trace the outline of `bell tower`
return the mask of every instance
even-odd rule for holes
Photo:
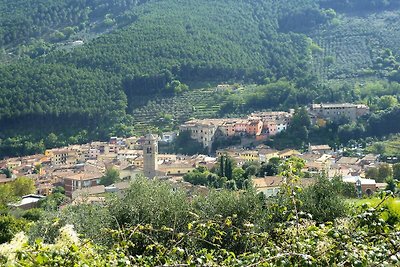
[[[150,133],[145,136],[145,138],[143,148],[143,154],[144,172],[144,176],[150,179],[152,179],[157,176],[158,164],[157,159],[158,161],[158,144],[157,137],[155,136]]]

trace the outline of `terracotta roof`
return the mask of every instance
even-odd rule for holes
[[[98,172],[93,173],[83,172],[81,173],[77,173],[69,176],[65,176],[64,179],[75,180],[90,180],[102,178],[103,174]]]
[[[315,150],[331,150],[331,147],[328,145],[313,145],[315,146],[310,146],[310,148],[312,151]]]
[[[274,187],[278,187],[282,185],[283,179],[281,176],[269,176],[262,178],[258,178],[252,179],[253,183],[256,188],[263,188]]]
[[[350,157],[341,157],[337,162],[338,164],[342,164],[353,165],[358,163],[359,161],[359,159],[358,158]]]

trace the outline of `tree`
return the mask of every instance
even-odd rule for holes
[[[6,169],[1,169],[0,172],[1,173],[7,176],[6,177],[6,178],[10,178],[12,177],[12,173],[10,169],[8,168],[4,168]]]
[[[232,178],[234,182],[235,180],[235,185],[239,188],[243,189],[245,182],[247,178],[245,172],[246,171],[241,168],[237,167],[233,169]]]
[[[384,181],[387,183],[386,190],[390,190],[391,192],[396,193],[397,185],[396,181],[391,177],[389,177]]]
[[[21,231],[26,229],[27,225],[27,221],[23,219],[18,219],[13,216],[9,215],[0,215],[0,230],[1,228],[0,235],[0,244],[7,242],[8,242],[12,239],[15,234]]]
[[[331,181],[333,185],[339,193],[341,195],[344,197],[349,198],[355,198],[357,197],[357,193],[356,188],[354,185],[355,184],[343,182],[342,177],[340,176],[334,176]]]
[[[205,149],[202,144],[196,140],[192,139],[190,131],[181,131],[175,140],[174,145],[174,149],[176,153],[181,154],[192,155],[200,153],[204,153]]]
[[[400,180],[400,163],[397,163],[392,166],[393,170],[393,178],[397,180]]]
[[[101,184],[105,186],[108,186],[115,183],[116,182],[120,179],[119,175],[119,171],[113,168],[110,168],[109,170],[108,168],[104,176],[101,178],[100,183]]]
[[[386,163],[383,163],[378,166],[379,167],[369,168],[366,172],[366,176],[367,178],[376,180],[378,182],[383,182],[388,178],[392,178],[394,173],[391,165]]]
[[[225,162],[225,175],[229,181],[230,180],[232,179],[232,174],[233,168],[232,170],[233,166],[232,167],[233,163],[232,164],[233,160],[229,157],[226,157]]]
[[[5,206],[10,202],[13,200],[14,196],[13,197],[13,192],[12,188],[10,184],[2,184],[4,185],[0,185],[0,208],[3,206]]]
[[[388,178],[394,177],[393,176],[393,171],[391,165],[386,163],[384,163],[379,165],[378,170],[379,174],[377,178],[377,182],[383,182]]]
[[[365,174],[366,176],[366,178],[371,179],[377,179],[379,175],[379,171],[378,168],[372,167],[374,168],[371,168],[367,169]]]
[[[16,179],[12,184],[13,195],[20,197],[30,194],[34,193],[36,190],[34,181],[32,179],[25,177],[20,177]]]
[[[311,125],[311,121],[307,111],[304,107],[302,108],[296,109],[291,122],[290,127],[291,128],[296,131],[301,131],[304,126],[307,129],[309,129]]]
[[[343,199],[340,195],[337,187],[330,181],[324,176],[320,176],[317,180],[316,184],[304,189],[304,190],[299,197],[303,204],[300,210],[311,214],[314,220],[318,222],[325,222],[329,221],[333,222],[336,218],[344,216],[346,213],[346,208],[345,203]]]
[[[54,194],[58,193],[66,195],[65,194],[65,188],[61,186],[56,186],[52,191],[53,195]]]
[[[384,95],[386,96],[382,96],[379,100],[378,105],[381,110],[384,110],[389,109],[397,105],[398,103],[398,101],[396,97],[389,95]]]
[[[263,177],[264,176],[274,176],[278,174],[279,172],[279,167],[281,163],[281,160],[278,158],[272,158],[266,163],[262,164],[262,165],[259,172],[259,176]]]

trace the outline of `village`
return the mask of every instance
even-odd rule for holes
[[[179,133],[165,133],[159,136],[148,133],[144,136],[127,138],[111,137],[108,142],[95,142],[46,150],[44,154],[40,154],[17,158],[10,158],[0,161],[0,169],[8,170],[9,175],[0,174],[0,184],[10,183],[19,177],[26,177],[35,181],[36,193],[23,197],[22,202],[11,204],[20,208],[31,208],[41,199],[51,194],[55,187],[62,186],[72,203],[93,202],[103,201],[105,193],[121,191],[129,187],[129,181],[140,176],[168,181],[174,185],[190,192],[208,192],[205,186],[196,186],[184,181],[182,176],[192,172],[200,166],[210,169],[216,165],[220,156],[229,156],[239,167],[250,162],[267,163],[274,158],[285,159],[297,157],[305,161],[303,172],[309,176],[303,180],[305,185],[313,182],[313,175],[323,173],[329,177],[340,176],[346,182],[358,187],[362,194],[369,195],[386,187],[386,183],[378,183],[373,179],[366,179],[366,172],[371,168],[375,168],[380,165],[379,155],[368,154],[355,157],[344,157],[342,151],[335,151],[327,145],[309,145],[305,151],[290,149],[279,151],[266,146],[263,141],[287,129],[290,124],[294,110],[287,112],[253,112],[246,118],[208,119],[187,121],[179,127],[179,132],[189,132],[192,139],[197,141],[210,151],[214,140],[218,137],[244,136],[248,139],[254,140],[254,147],[234,146],[216,150],[214,154],[199,154],[191,156],[159,153],[159,144],[174,142]],[[344,116],[353,121],[370,111],[366,105],[344,104],[313,104],[307,109],[313,124],[322,123],[327,120],[336,120]],[[276,195],[283,180],[278,176],[269,176],[265,174],[252,177],[252,182],[256,189],[268,197]],[[100,181],[108,169],[115,169],[119,176],[118,182],[105,186]]]

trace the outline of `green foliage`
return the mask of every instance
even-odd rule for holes
[[[215,188],[224,188],[226,184],[227,180],[226,177],[220,176],[205,169],[201,167],[198,167],[193,171],[184,175],[183,180],[184,178],[184,181],[188,182],[194,185],[201,185],[210,187]]]
[[[400,163],[397,163],[392,165],[393,173],[393,178],[397,180],[400,180]]]
[[[272,158],[267,162],[269,163],[263,163],[260,168],[259,172],[259,176],[273,176],[277,175],[280,171],[280,166],[282,162],[280,158]]]
[[[383,163],[378,166],[379,167],[375,167],[369,168],[366,172],[366,177],[372,179],[376,180],[376,181],[381,183],[385,182],[385,180],[389,178],[393,178],[393,170],[391,165],[386,163]]]
[[[192,155],[202,153],[205,151],[202,144],[191,138],[191,133],[188,131],[181,131],[175,140],[174,145],[174,150],[177,154]]]
[[[336,184],[323,176],[317,177],[317,182],[309,187],[305,188],[303,192],[301,192],[299,197],[303,204],[301,210],[308,213],[312,215],[314,219],[319,222],[326,222],[328,221],[333,222],[337,218],[345,216],[346,212],[346,208],[344,200],[340,195],[341,194],[340,189]]]
[[[110,212],[121,225],[151,224],[155,227],[163,227],[161,226],[175,227],[178,229],[185,227],[190,217],[188,213],[190,210],[190,206],[185,194],[181,191],[175,191],[167,184],[159,182],[154,183],[143,178],[144,179],[136,179],[132,182],[131,186],[121,198],[113,198],[110,204]]]
[[[12,182],[12,186],[13,194],[14,196],[21,197],[36,192],[36,189],[35,184],[33,179],[26,177],[18,177],[17,179]]]
[[[387,204],[392,195],[384,193],[373,205],[364,204],[356,213],[324,224],[318,224],[302,211],[303,207],[296,193],[300,191],[295,187],[301,162],[293,158],[282,165],[283,173],[289,183],[281,189],[280,199],[265,200],[252,190],[241,192],[223,191],[212,191],[205,197],[194,197],[190,200],[180,190],[172,190],[171,186],[161,182],[142,179],[135,180],[125,195],[116,195],[102,206],[82,205],[69,207],[58,215],[61,219],[50,219],[38,221],[44,239],[29,243],[27,237],[22,234],[17,234],[12,242],[0,246],[0,263],[5,266],[16,263],[25,266],[122,266],[127,265],[150,266],[196,266],[200,265],[215,266],[300,266],[358,265],[362,266],[386,264],[398,265],[399,260],[396,255],[400,241],[397,231],[398,221]],[[307,192],[313,201],[322,201],[323,205],[335,199],[336,190],[328,180],[322,178],[315,186],[318,194]],[[105,244],[95,236],[109,237]],[[65,224],[68,220],[76,226],[74,232],[73,225]],[[334,198],[324,197],[324,193]],[[84,234],[80,238],[78,233]],[[53,238],[47,239],[50,234]]]
[[[107,169],[105,174],[100,180],[100,184],[105,185],[103,186],[108,186],[115,183],[116,182],[120,180],[120,176],[119,171],[113,168],[109,168],[111,169]]]
[[[36,188],[33,180],[29,178],[25,177],[20,177],[16,179],[9,183],[0,185],[0,208],[14,201],[23,196],[34,193],[36,190]]]
[[[362,11],[374,11],[384,9],[388,9],[400,6],[399,5],[399,2],[395,0],[348,0],[344,1],[340,0],[319,0],[321,6],[333,8],[341,11],[354,12],[355,10]]]
[[[42,218],[44,213],[42,209],[34,208],[32,209],[30,209],[23,213],[22,218],[23,218],[29,221],[35,221],[35,222],[41,219]]]
[[[111,12],[117,16],[118,22],[122,23],[129,18],[123,14],[125,10],[146,2],[145,0],[137,1],[114,0],[110,1],[102,0],[85,0],[81,1],[65,0],[59,0],[53,1],[47,0],[37,1],[27,0],[29,1],[16,0],[11,3],[4,1],[0,1],[0,9],[2,13],[0,21],[0,45],[9,45],[29,40],[30,37],[46,36],[46,34],[53,33],[53,29],[57,29],[68,37],[75,32],[75,28],[79,28],[90,22],[94,22],[101,16]]]
[[[287,130],[273,137],[273,143],[275,147],[282,148],[303,148],[308,145],[309,141],[309,132],[311,125],[310,118],[306,109],[301,107],[300,109],[296,109],[291,122]]]
[[[65,193],[62,193],[57,190],[55,191],[54,191],[49,195],[45,198],[39,201],[39,204],[40,208],[45,209],[43,210],[49,211],[53,210],[54,211],[58,209],[61,205],[67,203],[68,201],[68,197],[65,196]]]
[[[0,173],[6,175],[6,178],[10,178],[12,177],[12,173],[10,169],[8,168],[3,168],[5,169],[0,169]]]
[[[197,168],[192,172],[185,174],[183,178],[185,182],[189,182],[195,185],[202,185],[207,186],[213,188],[225,188],[231,190],[245,189],[250,187],[250,179],[258,173],[258,167],[253,165],[240,167],[235,167],[237,164],[231,157],[222,155],[219,159],[216,167],[212,169],[212,172],[201,166]]]
[[[28,229],[28,224],[26,220],[22,219],[18,219],[13,216],[9,215],[0,215],[0,230],[1,228],[0,235],[0,244],[7,242],[9,242],[14,236],[16,234],[21,231],[24,231]]]

